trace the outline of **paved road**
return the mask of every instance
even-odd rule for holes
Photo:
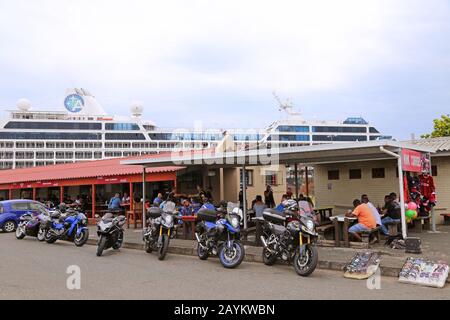
[[[149,255],[141,251],[123,249],[119,252],[108,251],[100,258],[95,256],[96,246],[86,246],[78,249],[74,244],[61,242],[51,245],[29,238],[19,241],[11,234],[0,234],[0,299],[141,299],[310,299],[399,299],[413,296],[422,299],[450,299],[450,285],[443,289],[426,288],[397,283],[396,278],[382,277],[380,290],[367,290],[366,281],[347,280],[338,272],[318,270],[309,278],[302,278],[296,275],[292,268],[283,264],[270,267],[257,263],[243,263],[237,270],[225,270],[216,259],[201,261],[195,257],[168,255],[165,261],[159,261],[155,255]],[[66,286],[67,277],[66,270],[69,265],[78,265],[81,269],[81,290],[69,291]]]

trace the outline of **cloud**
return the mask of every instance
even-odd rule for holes
[[[165,126],[184,121],[191,122],[203,116],[225,118],[237,125],[265,126],[278,116],[270,93],[275,89],[283,96],[291,96],[303,106],[308,116],[335,115],[334,109],[346,105],[325,105],[319,101],[352,101],[349,110],[359,109],[362,115],[370,112],[364,105],[376,105],[377,101],[367,101],[365,92],[380,90],[380,81],[376,89],[363,86],[383,77],[379,70],[399,69],[403,75],[411,67],[422,67],[424,57],[430,59],[429,68],[436,69],[448,62],[447,47],[442,47],[441,55],[436,58],[433,50],[440,39],[429,39],[426,48],[417,42],[448,26],[449,8],[445,1],[430,1],[426,9],[419,1],[378,1],[372,0],[320,1],[199,1],[145,1],[59,0],[9,1],[3,0],[0,4],[0,83],[4,85],[0,105],[12,104],[23,94],[40,105],[58,105],[65,87],[85,87],[94,93],[111,113],[127,114],[123,111],[133,99],[145,102],[146,116]],[[181,120],[169,117],[166,113],[179,114],[187,112]],[[314,105],[303,105],[308,100]]]

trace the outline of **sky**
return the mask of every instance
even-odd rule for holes
[[[154,121],[158,126],[190,128],[200,119],[206,127],[264,128],[283,116],[272,94],[274,90],[282,99],[289,98],[307,120],[342,120],[350,116],[362,116],[384,134],[407,140],[413,133],[417,136],[432,131],[432,120],[450,112],[450,0],[340,0],[291,1],[239,0],[126,0],[0,0],[0,110],[12,109],[20,98],[29,98],[35,111],[61,108],[66,88],[83,87],[93,93],[109,114],[129,115],[129,105],[139,100],[145,108],[143,118]]]

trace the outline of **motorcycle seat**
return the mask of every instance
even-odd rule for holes
[[[282,216],[277,210],[269,209],[270,210],[266,210],[263,212],[263,216],[265,220],[276,223],[283,223],[286,221],[286,217]]]
[[[61,212],[52,212],[50,215],[50,216],[52,219],[56,219],[61,217]]]

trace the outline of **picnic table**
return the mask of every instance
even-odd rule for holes
[[[192,216],[182,216],[181,219],[183,222],[183,235],[185,240],[189,239],[188,238],[188,226],[190,226],[191,235],[191,239],[194,240],[195,240],[195,236],[196,220],[197,217],[194,215],[190,215]]]
[[[319,220],[319,224],[320,226],[328,224],[332,223],[331,222],[330,218],[332,217],[333,213],[333,207],[319,207],[314,209],[314,211],[318,214]]]
[[[348,229],[353,222],[357,221],[357,217],[348,217],[344,214],[340,214],[342,215],[338,215],[330,217],[330,219],[332,222],[334,226],[335,236],[335,246],[339,247],[340,245],[341,247],[341,243],[343,240],[345,248],[350,246],[350,245]]]

